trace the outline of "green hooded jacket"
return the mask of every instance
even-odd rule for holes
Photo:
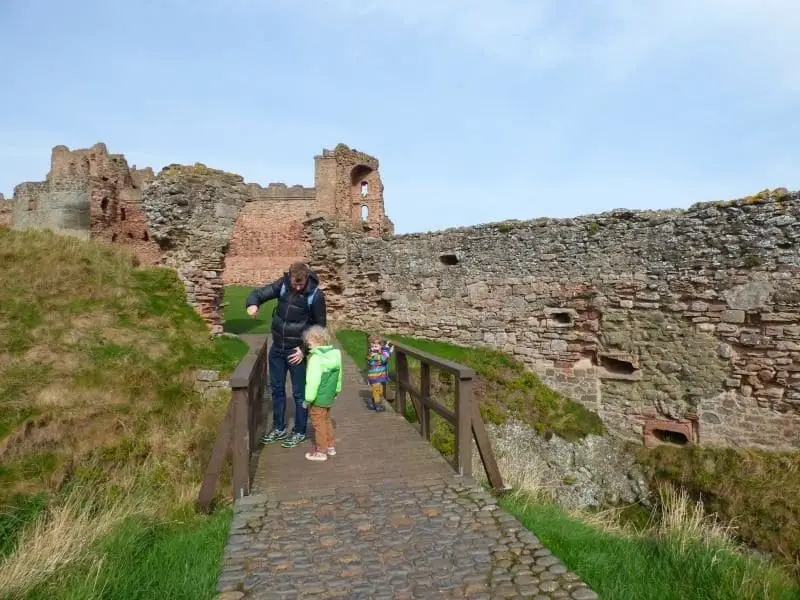
[[[336,396],[342,391],[342,358],[341,351],[333,346],[319,346],[310,350],[306,372],[305,395],[305,403],[320,407],[331,407]]]

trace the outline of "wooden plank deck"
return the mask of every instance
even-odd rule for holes
[[[370,390],[354,363],[346,355],[343,391],[333,409],[337,455],[324,462],[308,462],[303,456],[311,447],[311,441],[289,450],[274,444],[261,450],[256,469],[252,495],[237,502],[217,591],[227,600],[242,598],[367,598],[562,598],[590,600],[598,597],[512,516],[499,509],[491,495],[472,480],[457,475],[441,455],[389,406],[383,414],[368,411],[365,402]],[[293,413],[290,393],[287,410]]]

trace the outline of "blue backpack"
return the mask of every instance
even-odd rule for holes
[[[311,294],[307,298],[307,302],[309,311],[310,311],[316,295],[318,288],[315,288]],[[283,284],[282,282],[280,292],[280,297],[284,297],[288,292],[284,282]]]

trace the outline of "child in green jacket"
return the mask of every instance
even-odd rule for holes
[[[325,328],[318,326],[312,326],[304,332],[304,341],[310,350],[307,362],[304,408],[308,408],[315,434],[315,450],[305,454],[305,459],[313,461],[323,461],[336,454],[333,428],[330,416],[330,411],[335,399],[342,390],[342,358],[341,351],[332,345],[329,332]]]

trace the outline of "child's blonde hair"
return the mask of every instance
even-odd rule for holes
[[[331,337],[329,331],[325,328],[318,325],[313,325],[304,331],[303,336],[304,341],[308,344],[312,342],[319,346],[324,346],[331,345]]]
[[[376,334],[370,334],[368,338],[368,343],[369,345],[376,344],[380,344],[382,341],[382,337]]]

